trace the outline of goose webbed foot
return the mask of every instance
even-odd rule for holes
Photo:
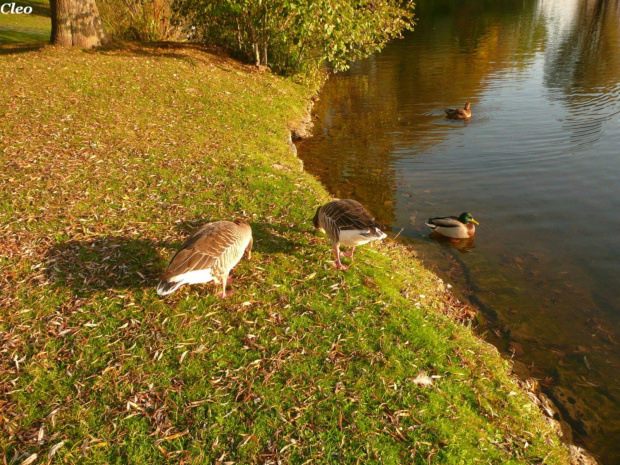
[[[229,289],[224,293],[223,291],[221,292],[216,293],[215,296],[221,299],[226,299],[236,293],[236,290],[234,289]]]
[[[340,260],[340,254],[339,247],[335,247],[333,250],[335,261],[333,262],[333,266],[338,270],[347,270],[348,266],[342,264]],[[345,255],[345,253],[342,254]]]
[[[332,262],[332,265],[335,269],[340,270],[346,270],[350,267],[346,265],[344,265],[339,261],[337,262]]]
[[[218,298],[225,299],[230,296],[237,292],[233,289],[226,290],[227,285],[231,283],[233,279],[228,277],[224,277],[223,279],[222,277],[222,292],[219,292],[215,294]]]
[[[344,257],[351,258],[352,262],[353,261],[353,257],[355,249],[355,247],[352,247],[350,251],[344,252],[342,254]]]

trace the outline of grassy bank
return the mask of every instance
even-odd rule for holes
[[[361,248],[350,271],[333,270],[327,240],[312,229],[311,219],[317,206],[329,198],[323,188],[303,170],[286,142],[289,124],[304,116],[308,88],[193,47],[128,46],[122,49],[94,52],[46,49],[0,56],[0,153],[2,168],[0,199],[0,262],[1,452],[6,463],[19,463],[37,453],[35,462],[72,463],[515,463],[566,463],[567,455],[527,397],[509,378],[507,363],[466,329],[441,314],[446,305],[443,285],[405,250],[392,244]],[[223,301],[213,296],[214,286],[192,286],[162,300],[154,288],[173,253],[193,228],[209,220],[248,217],[255,235],[253,258],[233,270],[235,294]],[[412,382],[421,371],[435,376],[433,387],[424,388]]]

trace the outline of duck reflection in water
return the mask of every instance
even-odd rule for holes
[[[433,240],[439,243],[444,247],[457,250],[462,253],[467,253],[476,248],[474,242],[476,237],[471,237],[463,239],[454,239],[446,237],[434,231],[428,236]]]

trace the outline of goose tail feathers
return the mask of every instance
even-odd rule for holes
[[[157,287],[157,295],[164,296],[170,294],[176,291],[180,286],[184,284],[182,281],[161,281]]]
[[[378,238],[378,240],[381,240],[387,237],[387,234],[386,234],[378,228],[376,226],[375,230],[375,234]]]

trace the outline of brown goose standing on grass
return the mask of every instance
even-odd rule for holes
[[[217,283],[224,282],[221,297],[226,297],[226,288],[229,272],[241,259],[246,251],[250,260],[253,241],[251,227],[245,220],[240,219],[232,221],[218,221],[206,224],[192,233],[172,259],[157,288],[157,293],[162,296],[172,293],[185,284],[197,284],[213,281]]]
[[[470,102],[467,102],[463,109],[457,108],[451,108],[444,110],[448,118],[453,119],[469,119],[471,116],[471,108]]]
[[[343,252],[343,255],[352,259],[355,248],[368,242],[385,238],[386,234],[381,231],[378,225],[363,206],[355,200],[334,200],[318,208],[313,219],[314,226],[327,234],[331,242],[336,261],[334,266],[338,269],[348,269],[341,263],[339,247],[341,245],[352,247],[350,252]]]

